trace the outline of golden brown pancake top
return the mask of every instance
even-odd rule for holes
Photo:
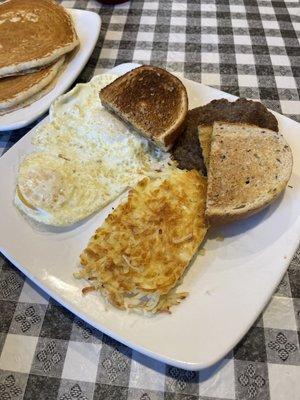
[[[34,85],[40,82],[51,73],[52,65],[44,68],[33,73],[15,76],[8,77],[0,79],[0,103],[7,100],[15,97],[19,94],[26,91]]]
[[[3,74],[1,69],[11,66],[17,70],[32,68],[36,66],[36,61],[53,56],[53,58],[37,65],[45,65],[54,60],[61,55],[75,47],[74,42],[78,40],[73,26],[72,19],[64,8],[51,0],[10,0],[0,5],[0,75]],[[31,62],[32,65],[21,66],[25,63]],[[73,44],[73,48],[68,48]]]

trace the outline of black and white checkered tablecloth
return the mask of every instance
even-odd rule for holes
[[[189,372],[165,365],[145,357],[118,343],[87,325],[45,295],[4,259],[0,259],[0,400],[37,399],[85,400],[90,399],[137,399],[141,400],[176,399],[209,399],[245,399],[300,400],[300,249],[292,260],[288,271],[264,312],[239,345],[224,359],[211,368],[197,372]],[[225,0],[151,1],[135,0],[116,7],[101,6],[97,1],[62,1],[66,7],[86,9],[100,13],[102,20],[101,33],[96,47],[88,63],[77,82],[86,82],[94,75],[121,63],[128,62],[150,63],[183,73],[186,77],[240,96],[261,100],[267,107],[300,121],[300,103],[299,98],[300,64],[299,34],[300,30],[300,6],[298,0]],[[32,125],[19,131],[0,133],[0,155],[30,129]]]

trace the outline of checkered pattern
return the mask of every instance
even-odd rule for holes
[[[0,327],[0,399],[57,399],[61,400],[84,399],[128,399],[132,400],[165,399],[236,399],[245,400],[250,399],[295,400],[299,398],[300,388],[299,372],[300,360],[299,340],[300,322],[300,248],[292,261],[287,273],[278,287],[268,306],[244,338],[228,356],[212,367],[198,372],[187,371],[166,365],[146,357],[117,342],[83,322],[51,299],[29,281],[3,258],[0,265],[0,308],[1,312]]]
[[[144,400],[155,399],[198,399],[215,400],[234,399],[245,400],[249,399],[296,400],[300,395],[300,349],[300,248],[270,303],[245,337],[227,357],[211,368],[197,372],[184,371],[155,361],[137,353],[88,326],[50,299],[3,258],[0,259],[0,399],[59,399],[63,400],[88,399]],[[77,82],[87,81],[93,76],[123,62],[149,63],[181,72],[188,78],[210,85],[238,96],[259,99],[270,108],[300,121],[299,83],[300,57],[299,49],[300,9],[298,0],[230,0],[147,1],[135,0],[113,8],[91,1],[62,1],[66,7],[83,8],[99,12],[102,18],[101,33],[96,47],[88,63]],[[0,155],[34,126],[0,134]]]

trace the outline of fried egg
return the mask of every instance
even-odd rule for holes
[[[153,162],[155,158],[164,155],[160,152],[155,153],[148,141],[139,136],[116,117],[104,109],[99,98],[99,91],[114,80],[117,76],[104,74],[94,77],[88,84],[79,84],[68,93],[59,97],[50,108],[50,121],[37,129],[32,142],[39,150],[63,155],[68,158],[74,158],[82,160],[102,160],[114,164],[119,164],[124,160],[130,160],[131,167],[140,163],[142,158],[149,163]]]
[[[101,173],[101,165],[94,162],[90,162],[82,163],[70,161],[54,155],[39,152],[28,155],[23,161],[20,166],[19,171],[15,201],[17,206],[24,212],[36,221],[55,226],[66,226],[74,223],[86,217],[101,208],[117,196],[125,188],[120,185],[109,182]]]
[[[67,226],[79,221],[100,210],[128,188],[136,185],[138,181],[158,170],[169,169],[168,165],[172,163],[168,155],[152,148],[148,141],[138,136],[122,122],[105,110],[102,106],[99,97],[99,90],[114,80],[117,76],[111,75],[99,75],[86,84],[80,84],[68,93],[59,97],[50,108],[50,120],[36,129],[32,142],[36,151],[24,158],[20,165],[15,200],[17,207],[36,221],[50,225],[59,226]]]

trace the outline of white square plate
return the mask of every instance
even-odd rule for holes
[[[0,116],[0,131],[19,129],[31,123],[48,110],[51,104],[56,98],[67,90],[75,80],[82,70],[90,57],[95,46],[99,35],[101,24],[100,16],[93,12],[83,10],[71,9],[68,11],[71,13],[80,42],[80,47],[76,53],[59,76],[55,86],[52,90],[40,99],[28,106],[5,115]]]
[[[20,157],[32,150],[31,140],[34,130],[27,134],[0,159],[0,228],[0,248],[4,255],[32,280],[67,308],[103,332],[139,351],[164,362],[186,369],[200,369],[211,365],[229,352],[248,330],[264,307],[284,274],[299,242],[300,234],[300,147],[299,124],[276,113],[280,130],[284,134],[292,149],[294,156],[294,166],[290,184],[281,198],[266,210],[247,220],[226,226],[218,230],[212,230],[204,244],[205,256],[198,256],[184,278],[181,288],[190,292],[188,298],[172,310],[172,315],[163,314],[152,317],[131,314],[110,308],[106,311],[96,292],[82,297],[81,290],[87,283],[73,278],[73,272],[77,270],[79,263],[79,255],[95,230],[118,202],[113,202],[101,212],[87,221],[65,230],[34,228],[20,215],[13,205],[16,175]],[[191,108],[204,104],[214,99],[226,98],[235,99],[230,95],[192,81],[181,79],[187,89]],[[123,64],[110,71],[122,75],[137,64]],[[219,235],[225,238],[221,241],[217,239]]]

